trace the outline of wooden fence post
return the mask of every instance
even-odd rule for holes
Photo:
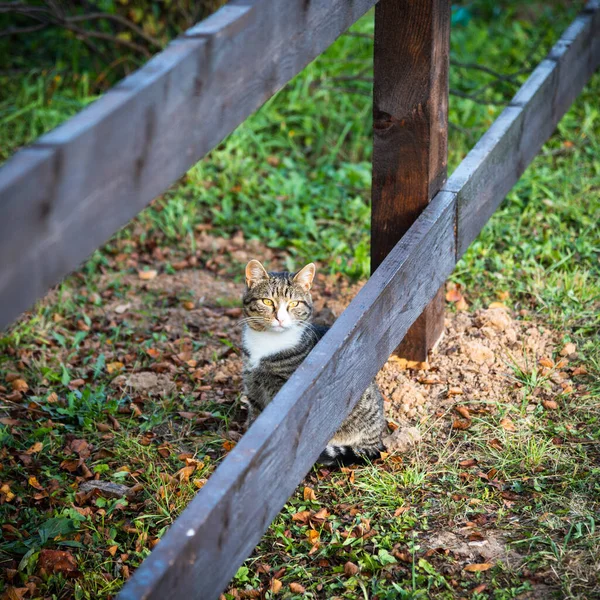
[[[445,182],[447,174],[447,136],[450,0],[382,0],[375,6],[373,117],[374,138],[373,155],[371,248],[371,273],[375,270]],[[443,333],[444,296],[442,289],[410,329],[396,352],[409,360],[425,361],[429,351]]]

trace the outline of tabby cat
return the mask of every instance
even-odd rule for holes
[[[243,297],[243,328],[242,345],[244,360],[243,379],[248,405],[250,423],[265,408],[328,329],[311,324],[313,306],[310,291],[315,273],[315,264],[309,264],[296,273],[280,272],[268,273],[258,260],[250,260],[245,271],[247,288]],[[360,462],[366,458],[378,458],[382,449],[381,436],[386,425],[383,408],[383,398],[374,381],[367,389],[320,456],[318,461],[325,464]]]

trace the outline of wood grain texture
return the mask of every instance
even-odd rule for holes
[[[421,215],[344,312],[209,480],[120,594],[120,600],[197,598],[208,599],[217,598],[314,462],[321,451],[405,333],[437,291],[455,265],[454,224],[456,195],[444,193],[437,196]]]
[[[447,161],[448,64],[449,60],[450,0],[416,0],[412,2],[398,2],[394,0],[381,0],[375,10],[373,116],[374,131],[371,241],[371,270],[374,271],[398,240],[402,237],[431,199],[439,190],[446,179]],[[438,294],[404,339],[397,352],[406,358],[423,361],[443,330],[443,296]]]
[[[318,55],[374,4],[376,0],[287,0],[283,11],[279,0],[234,0],[188,32],[85,110],[14,157],[0,169],[0,330],[80,263],[216,145]]]
[[[588,3],[585,11],[577,18],[551,50],[547,58],[540,63],[506,108],[463,161],[445,184],[443,189],[458,192],[457,244],[458,258],[460,258],[555,129],[556,125],[594,72],[600,65],[600,10],[598,1]]]

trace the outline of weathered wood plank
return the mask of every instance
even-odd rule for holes
[[[453,268],[455,263],[454,227],[455,194],[441,193],[435,198],[389,255],[330,330],[217,470],[121,592],[120,600],[148,598],[162,600],[189,597],[208,599],[216,598],[251,551],[361,394]]]
[[[374,130],[371,241],[371,268],[373,272],[439,190],[446,179],[447,167],[447,134],[450,0],[419,0],[412,2],[398,2],[394,0],[380,0],[375,10],[373,117]],[[408,359],[423,361],[443,331],[443,294],[438,294],[406,335],[397,352]]]
[[[277,0],[235,0],[192,29],[92,105],[15,157],[0,169],[0,330],[74,268],[217,144],[335,40],[374,4],[376,0],[287,0],[284,11]]]
[[[458,259],[463,254],[552,133],[561,118],[594,72],[600,65],[600,13],[599,4],[596,0],[587,5],[586,9],[565,32],[549,53],[548,58],[541,62],[515,96],[508,106],[462,162],[442,189],[458,192],[457,245]]]

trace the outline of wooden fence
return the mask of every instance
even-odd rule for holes
[[[374,131],[372,257],[373,275],[330,330],[236,446],[122,590],[121,600],[217,598],[270,524],[379,369],[410,330],[403,352],[422,357],[439,333],[442,316],[439,290],[454,266],[541,147],[571,103],[600,64],[600,0],[591,0],[466,158],[446,182],[447,79],[450,6],[448,0],[380,0],[375,11]],[[0,328],[10,323],[220,141],[375,4],[373,0],[263,0],[235,0],[192,29],[91,106],[11,159],[0,171]]]

